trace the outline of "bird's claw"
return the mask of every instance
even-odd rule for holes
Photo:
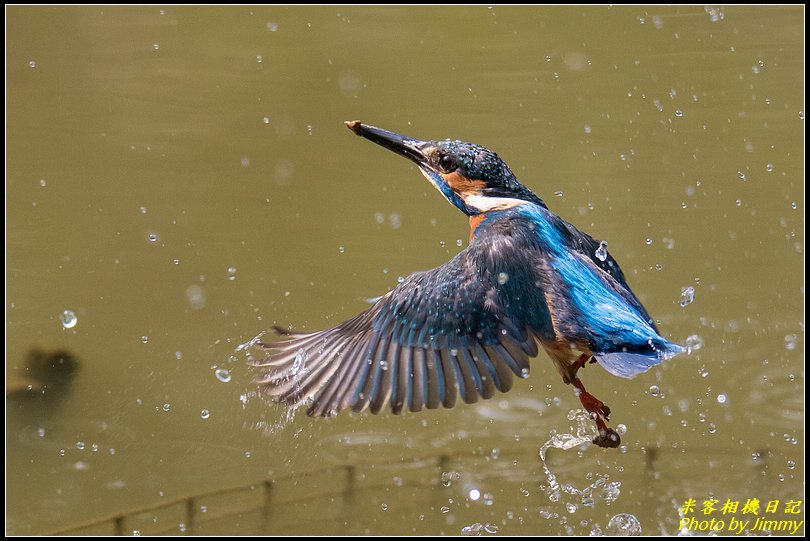
[[[606,425],[611,412],[610,408],[601,401],[586,391],[580,379],[576,377],[572,383],[577,390],[577,393],[583,406],[589,413],[597,425],[598,435],[592,440],[594,444],[604,448],[613,448],[618,447],[621,443],[621,439],[618,433]]]
[[[611,428],[605,427],[604,432],[600,426],[599,433],[592,441],[594,444],[604,448],[616,448],[621,444],[621,440],[619,434]]]

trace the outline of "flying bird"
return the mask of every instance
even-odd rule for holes
[[[345,123],[355,133],[414,162],[434,187],[470,220],[470,245],[439,268],[411,274],[361,314],[329,329],[308,333],[282,331],[282,341],[262,344],[268,355],[253,362],[265,370],[254,380],[271,398],[293,407],[307,402],[310,416],[332,416],[345,409],[378,413],[389,407],[395,413],[454,406],[459,397],[467,404],[510,390],[514,376],[525,379],[529,374],[529,358],[536,357],[541,346],[565,382],[573,386],[582,404],[594,420],[599,431],[593,442],[601,447],[618,447],[621,437],[607,425],[611,409],[587,391],[577,373],[589,362],[596,362],[613,375],[628,379],[686,350],[661,336],[652,318],[630,288],[618,264],[602,244],[552,212],[543,200],[521,183],[497,154],[481,146],[456,140],[418,140],[355,121]]]

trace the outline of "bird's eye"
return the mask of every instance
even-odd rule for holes
[[[449,173],[456,169],[455,161],[448,155],[442,152],[438,159],[438,164],[444,172]]]

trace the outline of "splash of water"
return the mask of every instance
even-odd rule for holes
[[[247,342],[243,343],[236,347],[235,352],[246,351],[246,352],[260,342],[261,338],[268,332],[266,331],[262,331],[256,336]]]
[[[571,449],[592,441],[597,436],[598,431],[589,413],[581,409],[569,411],[568,420],[576,422],[575,433],[555,434],[540,448],[539,455],[543,469],[548,481],[548,487],[542,487],[548,494],[549,500],[556,503],[560,501],[563,493],[574,495],[580,500],[581,506],[592,507],[595,503],[595,494],[608,504],[614,502],[619,496],[621,483],[617,481],[611,482],[608,475],[597,475],[596,480],[583,489],[579,489],[569,484],[560,484],[556,476],[548,467],[546,461],[546,455],[549,449],[554,448],[565,450]]]
[[[284,407],[282,416],[278,419],[274,421],[261,420],[253,424],[250,428],[261,430],[267,435],[274,435],[283,430],[293,422],[298,410],[303,404],[299,404],[294,407]],[[266,354],[267,350],[261,344],[261,339],[269,331],[263,331],[245,343],[238,345],[235,349],[235,353],[243,352],[249,362],[253,359],[254,349],[263,358]],[[292,366],[288,370],[288,376],[294,376],[303,369],[307,355],[304,349],[298,351]],[[252,398],[259,397],[261,393],[256,391],[251,391],[244,394],[240,397],[244,409]]]
[[[589,414],[585,410],[571,410],[568,415],[568,419],[572,421],[576,421],[576,434],[554,434],[549,441],[542,446],[539,451],[539,456],[543,469],[548,481],[548,486],[547,490],[549,498],[552,502],[559,502],[561,498],[562,488],[557,480],[556,476],[548,467],[546,461],[546,453],[551,448],[567,450],[592,441],[598,434],[597,430]]]

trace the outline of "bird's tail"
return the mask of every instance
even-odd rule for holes
[[[648,342],[648,347],[640,351],[631,351],[625,350],[600,353],[594,353],[594,356],[603,368],[614,375],[628,379],[646,371],[664,361],[686,351],[684,347],[667,341],[663,339]]]

